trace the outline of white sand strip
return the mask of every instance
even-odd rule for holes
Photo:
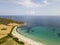
[[[16,26],[12,32],[13,36],[18,38],[20,40],[18,41],[22,41],[26,44],[24,45],[45,45],[43,43],[39,42],[37,42],[33,40],[22,35],[17,32],[16,29],[17,28]]]

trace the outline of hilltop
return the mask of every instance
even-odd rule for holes
[[[20,22],[12,19],[6,18],[0,18],[0,24],[2,24],[6,25],[10,23],[15,23],[20,24],[24,24],[24,22]]]

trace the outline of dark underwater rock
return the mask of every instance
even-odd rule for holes
[[[34,32],[34,30],[31,31]]]
[[[60,33],[58,33],[57,34],[60,38]]]

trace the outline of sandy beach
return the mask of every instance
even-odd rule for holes
[[[24,36],[20,34],[16,31],[17,27],[17,25],[12,32],[12,34],[13,36],[18,38],[20,42],[21,41],[22,41],[26,44],[24,45],[45,45],[43,43],[39,42],[37,42],[31,39]]]

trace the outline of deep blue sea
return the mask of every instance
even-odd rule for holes
[[[28,24],[26,26],[22,27],[21,26],[21,31],[19,27],[17,30],[17,32],[22,34],[23,35],[32,39],[38,42],[41,42],[45,44],[46,45],[60,45],[60,16],[4,16],[0,16],[0,18],[11,18],[12,17],[12,19],[19,21],[26,22]]]

